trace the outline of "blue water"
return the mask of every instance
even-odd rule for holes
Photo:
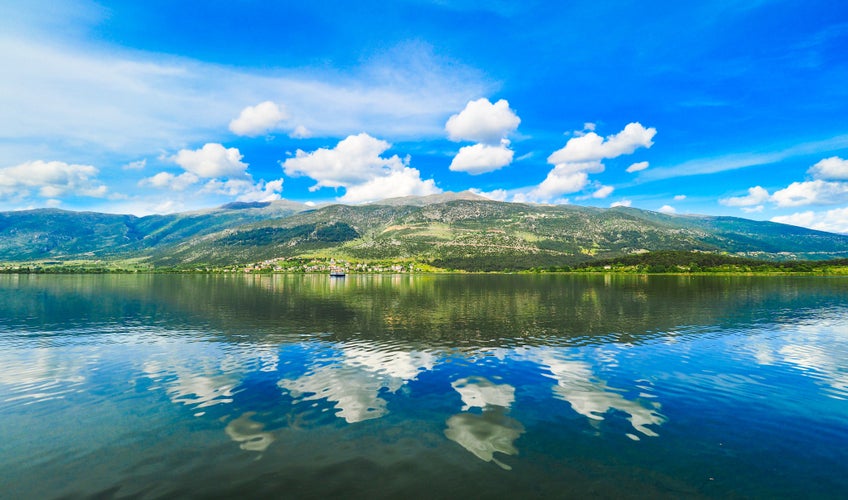
[[[778,277],[411,275],[330,277],[324,276],[0,275],[0,498],[183,497],[396,498],[403,495],[438,497],[846,498],[848,488],[848,278]]]

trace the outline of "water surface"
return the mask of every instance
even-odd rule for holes
[[[322,275],[74,275],[0,275],[0,498],[160,497],[203,496],[392,498],[412,494],[447,497],[786,497],[845,498],[848,490],[848,279],[813,277],[717,277],[589,275],[416,275],[327,277]]]

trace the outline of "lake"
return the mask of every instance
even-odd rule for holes
[[[807,277],[576,275],[352,275],[342,278],[315,275],[0,275],[0,498],[177,497],[395,498],[406,495],[448,498],[539,498],[632,497],[703,498],[848,498],[848,277]]]

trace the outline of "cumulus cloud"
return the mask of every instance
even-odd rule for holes
[[[656,132],[655,128],[646,128],[636,122],[626,125],[620,133],[603,138],[592,131],[570,138],[563,148],[551,154],[547,161],[554,166],[542,183],[523,194],[524,199],[539,201],[548,201],[565,194],[581,191],[590,185],[588,174],[604,172],[605,168],[602,160],[616,157],[634,152],[639,147],[650,148],[653,144],[652,139]],[[612,193],[613,187],[603,186],[590,196],[602,199]]]
[[[634,122],[626,125],[621,132],[604,138],[592,131],[580,136],[571,138],[562,149],[556,151],[549,156],[548,162],[552,164],[593,161],[615,158],[619,156],[632,153],[640,147],[649,148],[653,145],[652,140],[656,133],[656,129],[643,127],[640,123]]]
[[[268,181],[261,180],[254,182],[251,176],[247,174],[243,177],[226,179],[218,178],[208,179],[196,192],[200,194],[207,194],[220,195],[232,198],[238,201],[250,202],[255,201],[269,201],[279,199],[283,188],[283,179]],[[191,172],[187,172],[177,175],[167,172],[161,172],[153,176],[139,180],[138,185],[144,187],[150,187],[175,191],[184,191],[200,182],[201,178]],[[162,212],[157,208],[156,212]]]
[[[292,176],[306,176],[318,181],[309,190],[314,191],[323,187],[337,188],[342,187],[346,189],[346,193],[339,200],[349,202],[360,202],[377,200],[389,197],[435,194],[441,192],[433,180],[422,181],[419,171],[408,166],[409,159],[403,160],[396,155],[389,157],[380,156],[392,146],[387,142],[363,133],[349,136],[341,141],[333,149],[321,148],[312,152],[297,150],[295,156],[284,161],[282,165],[286,174]]]
[[[631,200],[620,200],[622,201],[617,201],[610,204],[610,208],[621,207],[629,207],[633,204]]]
[[[645,161],[634,163],[627,167],[626,172],[631,173],[632,173],[644,170],[648,168],[649,166],[649,162]]]
[[[688,197],[685,195],[675,195],[673,199],[676,201],[681,201],[686,199]]]
[[[818,230],[837,233],[848,234],[848,207],[821,212],[807,211],[784,216],[775,216],[770,221],[786,224],[805,227]]]
[[[848,183],[836,182],[831,182],[820,180],[800,182],[794,182],[787,187],[777,191],[772,195],[771,200],[780,207],[790,207],[814,204],[824,205],[827,204],[836,204],[848,200]]]
[[[67,195],[93,197],[102,197],[106,195],[108,190],[97,178],[99,171],[96,167],[89,165],[70,164],[58,161],[44,161],[39,160],[22,163],[11,167],[0,168],[0,195],[21,199],[29,197],[34,189],[42,198],[59,198]]]
[[[241,136],[253,137],[265,134],[278,128],[288,117],[284,107],[271,101],[265,101],[255,106],[249,106],[243,109],[237,118],[231,121],[228,128],[234,133]]]
[[[170,159],[186,170],[202,178],[231,177],[243,176],[248,165],[240,160],[244,157],[237,148],[227,148],[217,143],[207,143],[202,148],[195,150],[182,149]]]
[[[298,139],[307,138],[311,137],[312,133],[309,129],[302,125],[297,125],[289,135],[290,137]]]
[[[592,194],[592,198],[601,199],[608,197],[615,189],[611,186],[602,186]]]
[[[138,181],[138,186],[183,191],[204,181],[202,185],[196,190],[196,194],[207,195],[217,195],[233,198],[238,201],[268,201],[278,199],[283,188],[283,179],[268,181],[263,180],[255,181],[247,171],[248,165],[240,160],[244,157],[237,148],[228,148],[216,143],[208,143],[196,150],[183,149],[169,159],[183,168],[184,172],[178,175],[168,172],[161,172]]]
[[[568,169],[557,166],[550,172],[540,185],[528,193],[528,199],[533,200],[547,200],[568,193],[573,193],[582,190],[589,182],[587,171],[579,171],[575,172]]]
[[[806,211],[784,216],[776,216],[771,219],[772,222],[787,224],[804,227],[810,227],[817,222],[821,218],[813,211]]]
[[[599,162],[585,162],[581,163],[560,164],[554,167],[540,184],[522,195],[520,201],[550,202],[564,194],[580,192],[590,184],[589,174],[603,172],[604,166]]]
[[[669,205],[664,205],[657,210],[660,212],[666,214],[675,214],[677,210],[673,207]]]
[[[848,169],[848,162],[838,157],[829,157],[818,162],[807,171],[815,180],[811,180],[794,182],[782,189],[776,190],[771,194],[761,186],[749,187],[747,196],[725,198],[718,201],[723,205],[740,207],[746,213],[760,212],[764,210],[764,203],[769,202],[778,207],[796,207],[810,205],[834,205],[848,202]],[[799,222],[807,221],[806,217],[814,212],[810,211],[783,217],[793,217],[792,221]],[[812,222],[801,224],[812,228]]]
[[[848,180],[848,161],[835,156],[823,159],[811,167],[808,171],[815,179],[834,180]]]
[[[469,191],[480,196],[487,198],[494,201],[506,201],[508,194],[507,190],[501,189],[496,189],[492,191],[485,191],[474,188],[470,188]]]
[[[420,172],[416,169],[408,167],[402,169],[389,172],[385,175],[375,177],[361,184],[348,186],[344,196],[340,197],[340,201],[351,203],[359,203],[383,199],[413,195],[420,196],[439,193],[443,191],[437,187],[433,179],[425,180],[420,179]]]
[[[468,102],[463,111],[450,117],[447,122],[445,128],[450,139],[456,141],[472,141],[478,144],[462,147],[449,166],[449,170],[465,172],[474,175],[495,171],[512,163],[514,153],[509,147],[510,142],[506,136],[517,129],[520,119],[510,107],[508,102],[502,99],[493,104],[486,97]]]
[[[756,213],[764,211],[766,201],[779,208],[813,205],[832,205],[848,203],[848,161],[835,156],[820,160],[806,171],[814,180],[793,182],[786,187],[770,193],[760,186],[749,188],[747,196],[719,199],[720,203],[727,206],[737,206],[746,213]],[[838,208],[833,210],[818,212],[812,210],[773,217],[771,221],[806,227],[827,232],[848,233],[848,208]]]
[[[758,205],[770,199],[770,195],[767,190],[760,186],[756,186],[748,189],[748,195],[739,197],[734,197],[719,199],[719,203],[726,206],[744,207]]]
[[[261,180],[255,183],[249,179],[229,179],[225,180],[215,179],[210,179],[203,187],[202,192],[205,192],[233,197],[238,201],[248,202],[277,200],[281,198],[280,193],[282,192],[284,180],[280,179],[266,182],[267,181]]]
[[[514,111],[510,109],[508,101],[502,99],[493,104],[487,98],[482,98],[475,101],[469,101],[463,111],[450,117],[447,122],[445,128],[450,139],[456,141],[466,141],[496,145],[510,133],[516,130],[521,120]]]
[[[374,138],[367,134],[350,135],[341,141],[332,149],[320,148],[312,152],[308,152],[298,149],[294,157],[284,161],[283,167],[286,174],[292,176],[306,176],[316,180],[317,184],[311,188],[312,191],[325,187],[337,188],[365,182],[382,174],[403,169],[405,165],[397,155],[386,158],[380,155],[391,147],[388,142]]]
[[[183,174],[177,175],[167,172],[161,172],[151,177],[145,178],[139,181],[139,186],[148,186],[161,189],[165,188],[177,191],[182,191],[199,181],[199,177],[191,172],[184,172]]]
[[[500,145],[496,146],[480,143],[469,146],[462,147],[454,158],[449,167],[450,171],[457,171],[464,172],[474,175],[490,172],[501,168],[510,164],[513,159],[514,152],[508,148],[509,140],[502,140]]]

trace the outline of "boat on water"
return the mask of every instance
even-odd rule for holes
[[[345,277],[345,273],[343,269],[339,268],[332,268],[330,271],[330,277],[335,277],[337,278],[341,277],[341,278]]]

